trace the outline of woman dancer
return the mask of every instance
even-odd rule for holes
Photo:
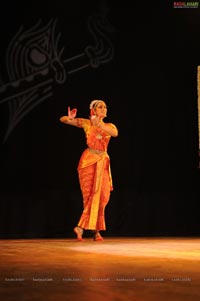
[[[78,241],[83,241],[82,237],[84,230],[93,230],[93,239],[96,241],[102,241],[103,239],[100,233],[101,230],[106,230],[105,219],[105,208],[110,198],[110,193],[113,189],[112,182],[112,178],[110,166],[110,159],[107,150],[109,142],[111,137],[118,137],[118,128],[112,123],[106,123],[103,121],[107,114],[107,110],[106,103],[102,100],[93,100],[90,104],[90,116],[88,119],[84,118],[76,118],[77,109],[71,109],[68,106],[68,116],[62,116],[59,120],[63,123],[81,128],[85,131],[87,148],[83,152],[79,161],[78,168],[78,173],[80,186],[83,198],[83,211],[77,225],[74,229]]]

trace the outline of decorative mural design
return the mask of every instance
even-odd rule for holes
[[[91,36],[93,43],[83,47],[78,54],[68,58],[64,58],[64,46],[60,46],[60,41],[61,33],[56,32],[57,19],[50,20],[44,27],[40,19],[32,28],[25,29],[23,25],[9,43],[6,53],[6,71],[9,79],[6,83],[0,75],[0,105],[7,104],[9,108],[9,117],[7,129],[4,138],[4,143],[20,121],[32,110],[42,102],[52,96],[53,92],[52,87],[56,84],[60,85],[66,82],[67,77],[71,74],[82,70],[86,68],[97,68],[101,65],[109,62],[113,59],[114,53],[113,45],[110,38],[113,28],[109,23],[104,14],[90,16],[87,21],[88,31]]]

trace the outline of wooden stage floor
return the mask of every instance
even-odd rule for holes
[[[62,301],[66,300],[73,301],[172,301],[200,301],[200,238],[165,237],[157,238],[110,237],[101,242],[95,242],[90,237],[79,243],[75,238],[69,239],[8,239],[0,240],[0,301],[27,301],[32,300],[43,301]]]

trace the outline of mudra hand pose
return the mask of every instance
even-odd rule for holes
[[[78,173],[80,186],[83,198],[83,211],[78,223],[74,230],[78,240],[83,241],[82,237],[84,230],[93,230],[93,237],[95,241],[103,240],[103,239],[100,233],[101,230],[106,230],[105,219],[105,208],[110,198],[110,193],[113,189],[111,172],[110,167],[110,159],[107,150],[108,145],[111,137],[118,137],[118,129],[113,123],[104,123],[104,119],[107,115],[107,108],[105,102],[102,100],[93,100],[90,104],[90,116],[88,119],[82,118],[76,118],[77,109],[71,109],[68,106],[68,116],[62,116],[59,120],[63,123],[81,128],[84,130],[86,138],[87,147],[83,152],[80,158],[78,166]]]

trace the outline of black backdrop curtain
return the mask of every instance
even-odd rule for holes
[[[77,167],[79,158],[85,146],[84,134],[82,130],[64,125],[59,122],[59,117],[67,112],[68,105],[78,108],[78,116],[88,117],[90,100],[97,98],[104,99],[109,107],[107,120],[117,124],[120,136],[111,139],[108,152],[110,156],[114,187],[111,198],[106,210],[107,236],[146,236],[199,235],[199,196],[198,141],[197,78],[197,67],[200,63],[200,8],[175,8],[173,2],[138,3],[130,8],[125,2],[109,1],[57,1],[37,3],[33,1],[22,2],[6,1],[1,11],[0,86],[0,141],[1,145],[0,158],[0,238],[58,237],[70,237],[82,209],[82,200],[78,182]]]

